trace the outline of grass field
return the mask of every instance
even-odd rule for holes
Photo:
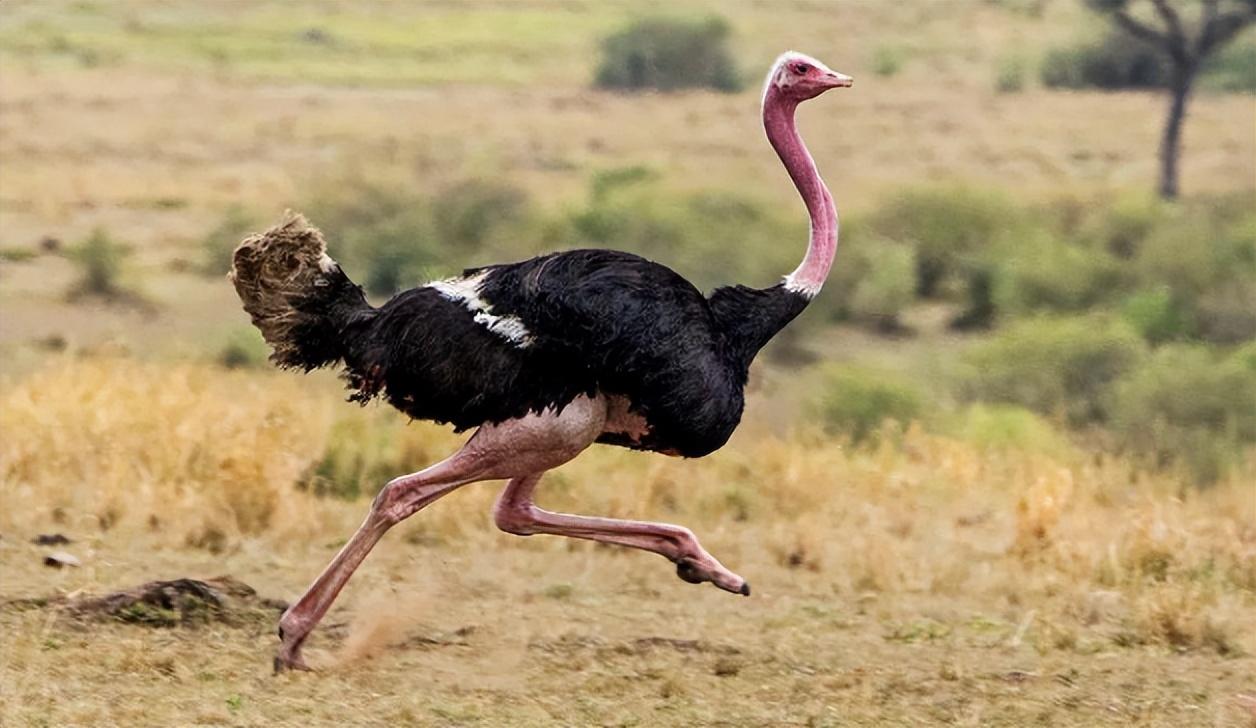
[[[370,181],[425,193],[476,177],[509,182],[551,214],[581,205],[598,172],[644,165],[664,191],[731,190],[800,218],[803,210],[760,132],[758,75],[780,51],[793,46],[857,77],[856,86],[803,109],[800,126],[843,210],[856,219],[900,189],[929,182],[974,184],[1029,202],[1063,200],[1080,210],[1153,187],[1163,99],[1152,93],[1053,92],[1032,79],[1016,94],[996,90],[999,69],[1095,31],[1077,3],[1000,0],[687,3],[686,13],[727,17],[748,85],[739,93],[614,94],[590,88],[599,38],[644,13],[673,11],[672,4],[557,0],[438,2],[0,0],[0,726],[195,725],[683,725],[1256,726],[1256,453],[1207,488],[1095,446],[1103,432],[1071,436],[1045,415],[1015,422],[956,408],[957,426],[890,426],[858,445],[813,423],[813,372],[796,364],[756,364],[745,423],[725,450],[696,462],[598,447],[546,478],[539,500],[560,511],[681,522],[755,590],[749,599],[682,583],[663,559],[563,539],[498,534],[488,513],[498,485],[471,485],[395,529],[360,570],[309,645],[316,674],[271,675],[275,615],[178,627],[72,619],[57,604],[161,579],[233,576],[269,599],[294,600],[362,520],[369,497],[385,480],[445,457],[461,440],[444,429],[346,403],[334,377],[219,367],[224,344],[248,324],[228,283],[197,271],[204,237],[234,204],[267,221],[322,194]],[[935,390],[983,335],[948,331],[955,302],[926,301],[904,314],[916,336],[896,339],[847,325],[816,329],[806,348],[815,360],[873,364]],[[1182,180],[1188,195],[1240,195],[1256,189],[1256,112],[1250,95],[1203,92],[1191,102]],[[81,268],[67,252],[99,226],[131,251],[122,282],[135,296],[112,301],[69,296]],[[70,551],[82,566],[52,570],[42,560],[52,550]],[[55,532],[73,541],[53,548],[30,542]]]
[[[700,463],[599,448],[548,478],[541,502],[566,511],[660,518],[690,525],[719,557],[754,583],[750,600],[684,584],[656,557],[545,537],[524,540],[495,533],[488,515],[495,487],[472,485],[398,528],[370,558],[312,643],[318,674],[270,677],[271,622],[167,628],[68,620],[52,609],[5,607],[0,716],[11,725],[291,725],[344,721],[373,725],[405,721],[434,725],[568,724],[995,725],[1245,725],[1252,721],[1256,539],[1252,488],[1236,479],[1201,492],[1136,472],[1119,460],[1064,450],[1051,456],[990,448],[909,431],[897,443],[859,450],[805,431],[781,440],[754,427],[757,404],[730,449]],[[386,468],[413,469],[452,449],[457,441],[439,428],[401,424],[386,412],[336,405],[330,380],[303,387],[289,377],[108,360],[58,364],[4,393],[1,498],[12,507],[0,514],[0,569],[6,598],[101,593],[155,579],[233,575],[270,598],[293,599],[352,530],[366,503],[315,497],[298,488],[342,454],[375,454]],[[83,567],[52,572],[28,540],[46,531],[69,534]]]

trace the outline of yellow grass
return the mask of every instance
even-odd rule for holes
[[[482,483],[450,496],[391,533],[350,586],[312,645],[324,673],[271,679],[266,674],[275,640],[267,630],[213,626],[198,630],[62,624],[50,610],[0,610],[6,642],[0,661],[0,719],[7,725],[310,724],[334,719],[431,724],[852,724],[917,723],[1089,725],[1114,720],[1149,725],[1233,725],[1242,720],[1256,654],[1256,492],[1237,479],[1202,492],[1138,472],[1119,459],[990,450],[912,430],[873,449],[854,449],[804,432],[782,440],[748,425],[727,450],[697,462],[597,447],[548,478],[541,494],[545,505],[579,512],[664,519],[691,525],[715,555],[751,580],[756,595],[747,600],[681,583],[658,557],[545,537],[521,539],[494,532],[487,512],[497,488]],[[437,426],[403,425],[393,412],[338,403],[330,380],[107,359],[59,362],[4,388],[0,400],[0,593],[9,598],[108,591],[151,579],[231,573],[271,597],[293,598],[352,530],[367,504],[316,497],[298,488],[327,450],[333,429],[347,448],[370,452],[373,442],[395,443],[387,456],[415,469],[456,447],[457,439]],[[28,539],[51,530],[70,534],[84,567],[54,573]]]

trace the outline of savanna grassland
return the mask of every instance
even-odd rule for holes
[[[0,725],[1256,725],[1256,407],[1256,349],[1250,332],[1256,111],[1250,94],[1205,89],[1193,100],[1185,137],[1181,203],[1151,202],[1163,98],[1155,93],[1043,89],[1031,70],[1048,49],[1097,35],[1096,21],[1073,2],[693,3],[693,15],[722,14],[746,80],[739,93],[618,94],[591,88],[600,38],[664,4],[580,2],[0,2]],[[380,484],[449,454],[461,437],[381,408],[348,405],[333,375],[271,372],[223,273],[231,242],[295,206],[325,228],[350,272],[376,295],[470,265],[587,241],[643,251],[706,285],[729,278],[763,286],[794,265],[806,239],[801,207],[759,131],[757,74],[791,46],[856,77],[856,86],[803,108],[800,125],[849,223],[832,284],[792,336],[754,369],[746,421],[725,450],[695,462],[598,447],[546,478],[540,503],[562,511],[682,522],[755,589],[749,600],[681,582],[665,560],[576,541],[498,534],[488,516],[497,485],[472,484],[395,529],[369,558],[309,644],[315,673],[271,676],[276,602],[294,599],[351,533]],[[270,600],[245,617],[144,608],[103,619],[71,616],[65,605],[153,580],[227,575]],[[952,325],[985,305],[998,314],[975,329]],[[59,549],[80,559],[79,567],[47,568],[42,558]],[[482,200],[497,223],[466,227]],[[30,542],[53,532],[72,540],[54,548]]]

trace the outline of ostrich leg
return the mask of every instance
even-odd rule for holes
[[[500,529],[518,535],[551,534],[616,544],[661,554],[676,564],[678,577],[689,583],[710,582],[723,590],[749,596],[751,587],[743,578],[727,569],[704,549],[690,529],[670,524],[581,516],[550,512],[537,507],[531,499],[543,473],[537,472],[510,480],[494,506],[494,519]]]
[[[377,495],[364,522],[349,541],[298,601],[287,610],[280,620],[279,631],[282,645],[274,661],[276,673],[285,669],[308,669],[301,655],[301,647],[364,558],[390,528],[460,486],[477,481],[520,477],[526,474],[550,469],[569,461],[589,446],[602,431],[607,409],[605,399],[579,397],[564,408],[560,415],[550,411],[480,428],[455,455],[424,470],[390,481]]]

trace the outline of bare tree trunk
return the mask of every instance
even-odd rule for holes
[[[1189,97],[1194,78],[1194,68],[1174,68],[1170,91],[1171,97],[1169,112],[1164,129],[1160,150],[1161,169],[1159,191],[1162,198],[1170,200],[1177,198],[1179,193],[1179,182],[1178,163],[1180,152],[1180,137]]]

